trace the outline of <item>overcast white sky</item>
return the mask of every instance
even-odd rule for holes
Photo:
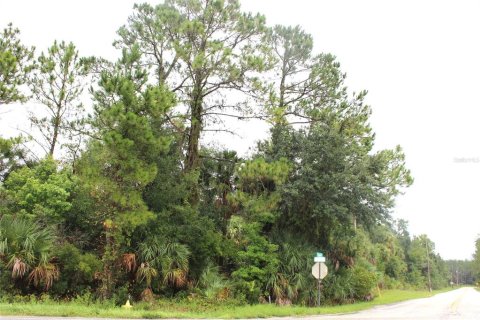
[[[479,119],[480,49],[479,42],[480,20],[480,2],[461,0],[410,1],[274,0],[241,0],[243,10],[264,13],[269,24],[300,25],[314,37],[316,52],[329,52],[336,55],[348,77],[347,83],[352,90],[368,89],[369,93],[367,101],[373,108],[372,124],[377,137],[377,148],[391,148],[400,143],[407,156],[407,163],[416,181],[397,202],[394,217],[409,220],[411,234],[426,233],[436,244],[436,250],[446,259],[469,259],[474,251],[474,242],[480,230],[480,130]],[[21,29],[23,42],[43,50],[55,40],[73,41],[83,55],[94,55],[112,58],[117,54],[111,45],[118,27],[125,23],[132,10],[134,0],[0,0],[0,29],[10,22]],[[11,134],[16,122],[21,122],[23,109],[0,115],[0,134]],[[244,131],[245,137],[234,142],[243,152],[259,134],[250,129]],[[155,4],[159,1],[146,1]]]

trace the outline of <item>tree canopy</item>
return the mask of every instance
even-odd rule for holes
[[[21,87],[27,80],[28,73],[32,70],[33,66],[32,61],[34,52],[34,48],[30,48],[22,44],[19,38],[20,31],[11,24],[8,24],[1,34],[0,39],[0,105],[7,104],[18,101],[19,102],[24,102],[27,98]]]

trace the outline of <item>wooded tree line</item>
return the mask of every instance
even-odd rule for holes
[[[410,237],[405,221],[394,221],[390,215],[396,196],[413,182],[401,148],[374,151],[375,134],[369,124],[371,108],[364,103],[366,92],[350,93],[345,84],[345,76],[333,54],[313,53],[313,37],[299,27],[267,26],[264,16],[242,12],[238,0],[168,0],[156,6],[137,4],[125,25],[119,28],[114,44],[121,54],[117,62],[98,57],[82,57],[72,42],[56,42],[45,52],[39,53],[19,41],[19,31],[9,24],[0,38],[0,107],[14,102],[37,103],[29,119],[38,134],[0,139],[0,290],[4,295],[48,293],[62,299],[84,294],[124,302],[129,293],[136,299],[151,300],[156,296],[180,296],[217,301],[233,299],[244,302],[273,301],[280,303],[314,304],[317,285],[310,273],[314,252],[325,252],[330,273],[323,283],[323,298],[335,304],[366,299],[375,288],[442,287],[450,281],[447,265],[434,250],[434,244],[426,236]],[[201,139],[209,132],[231,131],[229,123],[259,118],[270,125],[270,137],[258,142],[252,157],[242,158],[233,148],[207,148]],[[44,150],[33,154],[25,145],[29,139]]]

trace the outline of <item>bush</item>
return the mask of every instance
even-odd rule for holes
[[[124,285],[116,288],[113,293],[112,296],[111,300],[116,306],[122,305],[126,303],[127,299],[130,299],[129,288],[129,286],[130,285],[126,284]]]
[[[81,305],[87,305],[87,306],[96,302],[91,292],[87,291],[86,292],[80,295],[77,295],[72,301]]]
[[[324,299],[328,300],[331,304],[341,304],[353,301],[352,300],[354,295],[352,283],[352,276],[351,269],[342,268],[335,272],[331,272],[328,276],[323,282],[324,283],[323,288],[322,294]]]
[[[354,298],[364,300],[368,298],[371,294],[372,289],[377,285],[377,277],[376,273],[362,266],[356,265],[352,270],[352,286],[354,294]]]
[[[385,275],[382,280],[381,283],[381,288],[384,289],[405,289],[405,284],[401,281],[399,280]]]
[[[210,301],[216,302],[228,300],[231,297],[232,287],[231,283],[224,278],[219,272],[218,267],[214,267],[209,265],[205,269],[201,276],[199,280],[199,287],[204,298]]]
[[[73,245],[67,242],[60,247],[59,246],[57,256],[60,269],[60,277],[58,281],[53,284],[52,293],[58,296],[69,297],[74,297],[85,293],[91,290],[95,287],[94,278],[94,274],[102,269],[102,262],[94,255],[90,253],[83,253]]]
[[[371,265],[358,264],[352,268],[341,268],[338,272],[333,272],[325,279],[323,293],[324,298],[334,304],[352,303],[357,300],[365,300],[371,297],[371,292],[376,286],[378,282],[377,274]]]

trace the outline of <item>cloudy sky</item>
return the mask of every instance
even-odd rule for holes
[[[348,77],[347,83],[352,91],[369,90],[368,101],[373,110],[371,122],[377,137],[377,148],[392,148],[400,143],[407,156],[407,162],[416,181],[397,202],[393,217],[409,220],[411,234],[426,233],[436,244],[436,249],[445,259],[470,259],[474,249],[474,242],[480,231],[480,134],[479,116],[480,102],[480,42],[480,2],[475,0],[427,1],[289,0],[241,0],[243,10],[264,13],[269,24],[300,25],[314,37],[316,52],[329,52],[336,55]],[[74,42],[82,55],[96,55],[113,59],[117,54],[111,45],[118,27],[125,23],[132,10],[134,0],[0,0],[0,28],[11,22],[22,31],[22,41],[43,50],[56,39]],[[0,114],[0,134],[10,135],[15,133],[14,127],[25,125],[22,121],[25,107],[13,106],[11,112]],[[262,137],[262,133],[249,129],[241,131],[242,138],[234,138],[240,152],[245,152],[254,139]],[[223,144],[230,144],[231,140],[224,140]]]

